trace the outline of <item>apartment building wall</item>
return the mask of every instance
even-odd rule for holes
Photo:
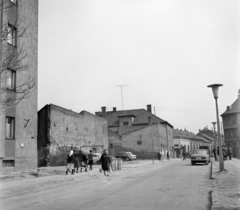
[[[38,6],[38,0],[21,0],[16,4],[12,4],[9,0],[8,2],[11,6],[4,10],[3,17],[3,25],[16,25],[16,21],[18,22],[17,27],[18,35],[22,30],[26,30],[24,36],[18,37],[14,46],[6,41],[2,43],[3,51],[7,50],[9,52],[18,51],[21,47],[27,56],[22,58],[22,65],[28,64],[29,68],[24,71],[16,71],[16,88],[30,77],[35,81],[35,85],[32,89],[30,95],[22,100],[15,106],[5,107],[5,125],[9,117],[14,120],[13,130],[14,134],[13,138],[7,138],[6,135],[7,130],[5,128],[5,133],[3,157],[1,162],[2,167],[0,169],[2,171],[22,171],[33,170],[37,168],[37,108],[38,86],[37,82],[38,78]],[[14,90],[7,90],[7,97],[15,94]],[[14,70],[16,69],[12,66],[7,66]]]

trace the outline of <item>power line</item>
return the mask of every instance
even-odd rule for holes
[[[158,109],[162,111],[175,112],[190,113],[204,113],[202,114],[207,113],[211,113],[215,111],[212,109],[189,109],[177,108],[173,108],[159,107],[155,107]]]

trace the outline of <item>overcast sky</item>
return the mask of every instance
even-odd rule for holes
[[[219,109],[220,115],[226,110],[226,106],[230,105],[237,99],[240,83],[240,1],[236,0],[180,0],[50,0],[39,0],[39,91],[38,110],[47,104],[52,103],[77,112],[84,110],[94,113],[100,110],[103,105],[110,111],[113,107],[122,110],[121,89],[115,85],[129,85],[123,88],[123,101],[125,110],[130,109],[146,108],[146,104],[151,104],[154,112],[155,107],[156,115],[172,124],[175,128],[186,129],[195,133],[207,125],[211,129],[211,122],[216,121],[215,104],[211,89],[207,88],[208,84],[219,83],[223,84],[219,94]]]

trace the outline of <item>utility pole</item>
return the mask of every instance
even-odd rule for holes
[[[116,86],[121,88],[121,92],[122,102],[122,110],[124,110],[123,101],[123,95],[122,88],[126,86],[129,86],[127,85],[116,85]]]

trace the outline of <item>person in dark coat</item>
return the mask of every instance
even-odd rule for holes
[[[187,152],[183,151],[183,162],[185,160],[186,162],[186,153]]]
[[[160,162],[161,160],[161,152],[159,150],[158,154],[158,158]]]
[[[216,157],[216,148],[215,148],[211,151],[213,151],[215,162],[217,158]]]
[[[232,158],[232,149],[229,145],[228,148],[228,155],[230,161]]]
[[[167,150],[167,160],[170,160],[169,156],[169,152]]]
[[[78,173],[78,170],[80,166],[80,155],[78,151],[76,150],[74,150],[73,157],[74,171],[74,172]]]
[[[93,154],[91,149],[90,152],[88,155],[88,160],[89,170],[92,170],[93,160]]]
[[[108,154],[107,155],[107,150],[105,149],[100,159],[100,163],[105,176],[109,176],[109,173],[111,160]]]
[[[84,167],[85,168],[85,172],[87,172],[88,166],[88,159],[85,153],[81,151],[79,152],[80,154],[80,162],[81,168],[80,172],[82,172],[82,168]]]

